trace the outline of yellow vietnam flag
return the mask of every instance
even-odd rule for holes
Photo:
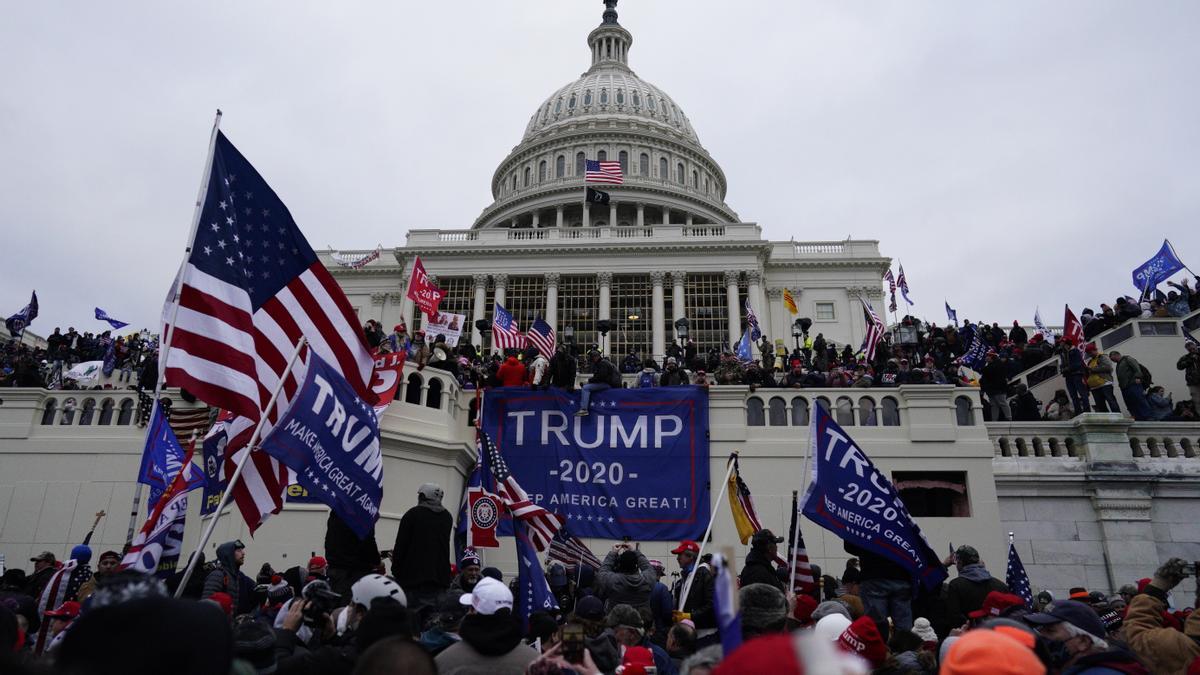
[[[794,315],[798,313],[798,309],[794,298],[789,289],[785,288],[783,292],[783,302],[785,307],[790,313]]]
[[[740,476],[736,454],[732,458],[734,469],[729,474],[727,485],[727,491],[734,523],[741,541],[743,545],[747,544],[754,533],[761,529],[748,488]]]

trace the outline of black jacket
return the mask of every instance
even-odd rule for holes
[[[700,566],[696,571],[687,599],[683,606],[683,611],[690,614],[696,628],[701,629],[717,627],[713,605],[714,580],[711,572],[707,566]],[[673,607],[678,607],[683,586],[686,582],[686,575],[681,575],[672,586]]]
[[[561,351],[554,354],[550,361],[550,369],[551,383],[555,387],[566,389],[573,389],[575,381],[577,368],[575,358],[568,353]]]
[[[756,583],[764,583],[775,587],[781,591],[785,591],[785,586],[776,574],[773,562],[767,558],[766,554],[756,549],[752,549],[747,555],[739,579],[741,587]]]
[[[679,386],[689,384],[689,379],[686,372],[681,368],[676,367],[675,369],[668,368],[663,370],[659,378],[659,386]]]
[[[451,580],[449,561],[450,539],[453,522],[451,514],[443,506],[435,509],[425,505],[418,505],[408,510],[401,519],[392,553],[392,575],[403,588],[430,587],[448,588]]]
[[[991,591],[1006,592],[1010,589],[1004,583],[990,575],[982,565],[968,565],[952,580],[946,586],[945,609],[948,623],[953,628],[961,627],[967,620],[967,614],[981,608],[986,597]]]
[[[908,570],[888,559],[864,549],[845,542],[843,547],[846,552],[859,558],[860,563],[861,581],[866,581],[876,579],[911,581],[912,577]]]
[[[373,528],[366,539],[360,539],[354,531],[349,528],[337,514],[331,511],[327,521],[327,529],[324,542],[325,556],[330,567],[336,569],[341,569],[364,576],[378,566],[381,560]]]
[[[601,357],[593,363],[593,373],[588,383],[600,383],[613,385],[613,382],[619,381],[620,376],[612,362],[605,358]]]
[[[986,393],[1006,393],[1007,389],[1007,364],[1001,359],[997,358],[988,362],[983,366],[981,374],[980,383],[981,389]]]

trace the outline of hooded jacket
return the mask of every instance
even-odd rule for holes
[[[439,675],[523,675],[528,665],[539,657],[538,652],[531,647],[522,643],[520,626],[509,611],[501,610],[493,615],[470,614],[464,618],[459,633],[462,640],[450,646],[436,656],[435,661]]]
[[[448,588],[451,581],[449,560],[450,538],[453,522],[451,514],[439,503],[421,501],[406,512],[400,521],[392,554],[392,575],[404,589],[428,587]]]
[[[657,575],[644,555],[640,551],[634,550],[637,562],[637,573],[622,573],[615,570],[618,554],[614,551],[610,551],[603,562],[596,578],[597,595],[605,600],[605,611],[611,610],[616,604],[627,604],[636,608],[649,607],[650,594],[657,579]]]
[[[947,584],[945,603],[947,620],[952,628],[956,628],[967,622],[967,613],[981,609],[989,592],[996,591],[1005,593],[1009,592],[1007,585],[991,575],[981,562],[963,566],[958,576]]]
[[[1166,609],[1166,602],[1152,594],[1158,589],[1148,585],[1147,592],[1135,596],[1130,602],[1123,626],[1124,635],[1130,648],[1150,666],[1151,671],[1155,673],[1184,675],[1192,661],[1200,657],[1200,612],[1193,612],[1188,616],[1183,632],[1162,625],[1162,614]]]
[[[225,542],[216,549],[216,563],[212,571],[206,576],[201,598],[206,599],[216,592],[223,592],[230,595],[234,609],[239,608],[239,590],[240,586],[238,566],[234,558],[236,547],[236,542]]]
[[[751,584],[760,583],[771,585],[781,591],[785,591],[785,585],[776,574],[774,566],[766,554],[753,547],[746,556],[744,565],[739,576],[740,586],[743,588]]]

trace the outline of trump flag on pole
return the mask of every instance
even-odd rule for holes
[[[120,565],[120,569],[131,569],[148,574],[168,575],[174,572],[181,552],[188,504],[187,493],[191,488],[192,474],[197,472],[190,469],[194,446],[187,451],[182,462],[185,470],[178,472],[149,515],[142,529],[134,538]]]
[[[417,308],[432,318],[437,315],[440,302],[445,295],[444,291],[433,284],[425,270],[419,256],[415,260],[411,276],[408,285],[406,296],[413,301]]]
[[[1135,269],[1132,273],[1133,284],[1144,294],[1180,270],[1186,267],[1175,253],[1169,241],[1165,239],[1162,246],[1157,254]]]
[[[910,515],[895,488],[822,406],[813,406],[811,427],[814,464],[812,480],[804,500],[803,513],[809,519],[834,533],[844,541],[886,558],[908,570],[914,579],[929,590],[949,576],[939,559]]]

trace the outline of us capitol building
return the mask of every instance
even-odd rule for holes
[[[765,334],[791,348],[793,317],[783,305],[783,290],[789,288],[814,335],[857,348],[865,336],[860,294],[882,310],[881,275],[890,267],[876,240],[768,241],[725,202],[727,178],[674,98],[638,76],[629,65],[634,36],[618,22],[615,0],[608,1],[601,24],[587,35],[588,70],[536,105],[518,145],[498,164],[490,184],[494,199],[468,228],[409,230],[406,242],[360,268],[342,266],[332,252],[321,254],[361,318],[420,329],[423,322],[404,292],[416,256],[446,294],[440,310],[490,322],[497,302],[509,310],[524,332],[539,315],[555,328],[559,341],[600,345],[617,360],[629,352],[661,361],[683,317],[699,349],[731,345],[742,335],[746,302],[754,308]],[[1063,597],[1071,585],[1109,591],[1147,575],[1170,555],[1200,560],[1200,527],[1193,516],[1200,496],[1200,424],[1135,422],[1117,415],[1087,414],[1068,422],[984,423],[976,390],[927,385],[860,389],[757,389],[713,385],[709,395],[711,475],[718,482],[729,454],[736,449],[764,525],[786,533],[793,490],[803,490],[809,412],[816,404],[837,409],[838,421],[900,489],[935,551],[972,543],[995,575],[1003,577],[1010,530],[1035,588]],[[144,432],[133,423],[134,394],[120,389],[98,392],[7,389],[0,404],[0,552],[19,565],[44,549],[64,555],[83,538],[96,510],[109,512],[91,543],[96,551],[123,545]],[[385,485],[377,541],[389,549],[401,514],[416,502],[416,488],[425,481],[442,484],[453,511],[476,452],[467,410],[473,396],[440,370],[407,368],[396,401],[380,419]],[[212,542],[244,538],[249,568],[299,564],[322,546],[327,508],[291,502],[250,538],[236,510],[223,519]],[[619,161],[625,181],[608,187],[609,205],[585,202],[584,159]],[[846,556],[837,537],[803,520],[809,556],[829,574],[840,575]],[[1163,342],[1158,331],[1142,330],[1121,342],[1124,351],[1182,351],[1182,341]],[[713,542],[744,553],[725,504],[715,519]],[[485,563],[516,574],[513,540],[504,537],[502,548],[484,550]],[[642,550],[675,570],[670,542],[642,542]],[[200,528],[198,491],[192,501],[185,550],[194,547]],[[485,337],[473,329],[461,338],[485,347]],[[712,484],[709,498],[725,500],[724,485]],[[591,541],[593,551],[603,554],[611,542]],[[605,336],[597,328],[603,319],[612,326]],[[341,251],[351,259],[368,251]]]

